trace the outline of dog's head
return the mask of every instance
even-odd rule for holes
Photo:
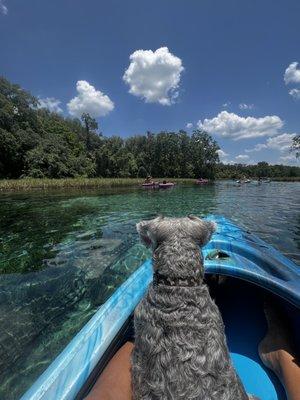
[[[165,241],[172,240],[176,237],[190,240],[202,247],[209,241],[213,233],[216,229],[216,225],[215,222],[203,220],[195,216],[189,215],[188,217],[182,218],[169,218],[161,216],[154,219],[140,222],[136,225],[141,240],[147,247],[151,247],[154,250],[157,246]]]

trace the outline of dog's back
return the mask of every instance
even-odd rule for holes
[[[207,287],[202,281],[204,271],[198,245],[204,245],[211,235],[213,226],[193,217],[191,229],[190,222],[186,218],[183,225],[176,223],[176,229],[180,229],[179,239],[172,232],[172,222],[177,220],[172,220],[160,229],[161,219],[157,219],[137,227],[144,242],[149,245],[154,243],[154,267],[156,278],[154,284],[150,286],[146,295],[135,310],[135,346],[132,356],[132,377],[134,400],[193,399],[201,400],[247,400],[248,398],[240,381],[232,366],[225,338],[223,322],[217,307],[210,297]]]

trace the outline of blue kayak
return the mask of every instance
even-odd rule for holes
[[[251,233],[240,228],[225,218],[212,215],[206,218],[216,222],[218,227],[211,240],[203,250],[206,276],[227,276],[225,283],[218,286],[215,300],[221,311],[225,325],[228,344],[234,365],[248,393],[255,395],[262,400],[285,400],[284,390],[274,375],[261,364],[257,351],[257,345],[266,332],[266,324],[263,312],[263,304],[266,296],[272,296],[284,309],[300,338],[300,268],[272,247]],[[152,260],[147,260],[129,277],[99,309],[96,313],[26,393],[22,396],[21,400],[70,400],[84,398],[107,363],[121,345],[125,342],[131,325],[133,311],[143,296],[152,278]]]

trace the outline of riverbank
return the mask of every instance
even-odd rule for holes
[[[140,178],[78,178],[56,179],[45,179],[27,178],[25,179],[8,179],[0,180],[0,192],[13,191],[23,191],[36,189],[40,190],[53,189],[81,189],[97,188],[132,187],[137,186],[142,184],[144,180]],[[166,180],[174,182],[177,184],[194,184],[196,179],[188,178],[155,178],[155,180],[160,181]],[[277,177],[273,178],[269,178],[273,181],[298,182],[300,181],[300,177]],[[228,178],[226,179],[216,179],[219,180],[229,180]],[[256,181],[256,178],[252,179]]]
[[[299,176],[297,177],[280,177],[270,178],[271,180],[276,181],[293,182],[298,182],[300,181],[300,177]]]
[[[43,190],[48,189],[52,189],[85,188],[83,189],[94,188],[133,187],[140,185],[144,180],[140,178],[79,178],[57,179],[42,179],[26,178],[28,179],[4,180],[0,180],[0,191],[22,191],[26,190],[39,189]],[[173,178],[154,178],[158,181],[169,180],[178,184],[191,184],[195,182],[195,179]]]

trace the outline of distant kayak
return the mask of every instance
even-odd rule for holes
[[[259,185],[261,183],[270,183],[271,181],[271,179],[260,179],[262,180],[258,180]]]
[[[236,183],[240,184],[251,183],[251,180],[250,179],[246,179],[244,180],[237,180]]]
[[[150,182],[148,183],[143,183],[141,186],[145,188],[158,188],[159,186],[159,182]]]
[[[167,182],[165,183],[159,183],[159,188],[170,188],[175,186],[175,183],[171,182]]]
[[[161,188],[161,189],[174,187],[175,185],[175,183],[171,182],[151,182],[147,183],[144,183],[140,185],[144,188],[154,189]]]
[[[196,184],[201,184],[199,185],[203,184],[206,184],[210,182],[208,181],[210,180],[201,178],[196,180]]]

